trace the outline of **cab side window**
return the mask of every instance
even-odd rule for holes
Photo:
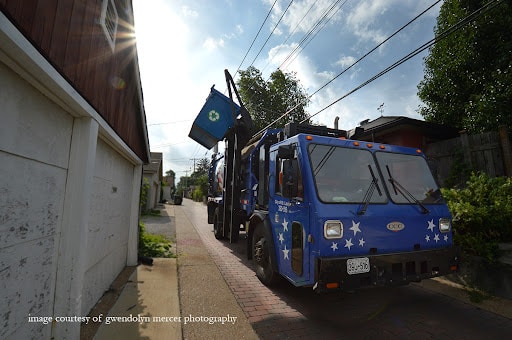
[[[287,159],[280,159],[278,158],[276,162],[276,175],[275,190],[276,194],[284,197],[292,199],[293,198],[303,200],[303,187],[302,178],[300,170],[299,163],[297,158]]]

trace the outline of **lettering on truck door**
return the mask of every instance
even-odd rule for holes
[[[274,242],[276,249],[276,256],[280,273],[288,278],[295,283],[298,283],[309,280],[309,245],[307,238],[309,234],[308,205],[304,201],[304,193],[299,160],[297,156],[287,159],[279,159],[274,152],[274,162],[271,162],[272,170],[275,175],[271,176],[270,189],[269,215],[272,223]]]

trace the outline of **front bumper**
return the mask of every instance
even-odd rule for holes
[[[426,279],[446,275],[457,271],[459,263],[459,250],[455,247],[440,249],[416,251],[410,252],[378,255],[360,256],[369,258],[370,271],[366,273],[353,274],[351,275],[347,273],[347,260],[355,257],[331,258],[317,258],[315,272],[316,283],[314,287],[316,291],[321,292],[328,291],[330,287],[345,290],[351,290],[371,286],[392,286],[408,284],[410,282],[416,282]]]

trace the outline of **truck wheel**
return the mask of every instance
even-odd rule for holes
[[[223,233],[223,224],[221,218],[221,212],[220,212],[218,207],[215,209],[213,221],[214,235],[216,239],[220,240],[224,238]]]
[[[274,271],[272,262],[271,251],[273,251],[271,244],[271,240],[267,239],[264,229],[263,225],[258,225],[254,231],[252,239],[252,247],[253,259],[256,265],[256,274],[260,281],[267,286],[275,284],[278,278],[278,274]]]

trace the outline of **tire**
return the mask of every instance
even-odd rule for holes
[[[224,239],[223,230],[223,224],[221,219],[221,213],[219,209],[219,207],[215,208],[215,209],[213,221],[214,235],[217,240],[219,240]]]
[[[264,225],[260,224],[255,228],[252,238],[252,257],[256,267],[256,274],[259,280],[266,286],[272,286],[278,281],[279,275],[274,269],[272,252],[274,251],[272,244],[272,240],[268,238],[264,229]]]

